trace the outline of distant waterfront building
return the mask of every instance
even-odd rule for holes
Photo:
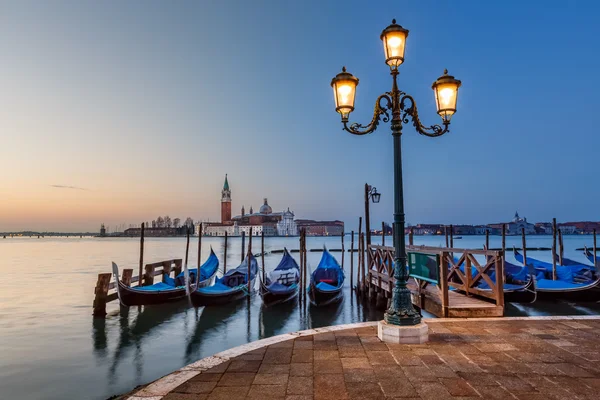
[[[512,221],[505,223],[506,227],[506,235],[520,235],[523,229],[525,230],[525,234],[536,234],[536,228],[534,224],[527,222],[527,219],[519,216],[517,211]],[[497,224],[489,224],[488,226],[492,228],[496,228],[501,230],[503,223],[499,223]]]
[[[106,235],[106,229],[104,224],[101,224],[100,232],[100,236],[103,237],[107,236]]]
[[[244,205],[242,206],[240,215],[231,217],[231,192],[227,177],[226,175],[221,198],[221,223],[203,223],[203,234],[209,236],[225,236],[226,232],[228,236],[239,236],[243,234],[249,235],[251,231],[253,236],[259,236],[264,233],[265,236],[275,236],[280,235],[284,236],[297,234],[297,228],[295,228],[294,213],[289,210],[282,212],[273,212],[272,208],[268,203],[268,199],[264,197],[264,202],[256,214],[250,206],[250,213],[246,214]]]
[[[282,218],[277,224],[277,236],[296,236],[298,233],[297,225],[294,219],[294,213],[289,210],[289,208],[282,214]]]
[[[296,220],[298,230],[306,229],[306,234],[310,236],[340,236],[344,234],[344,222],[339,220],[329,221],[301,220]]]

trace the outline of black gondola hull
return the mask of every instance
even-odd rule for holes
[[[533,280],[530,280],[525,288],[519,290],[509,291],[504,291],[504,299],[505,303],[532,303],[536,301],[537,297],[537,293],[534,285]]]
[[[309,290],[309,300],[312,305],[317,306],[323,306],[341,301],[343,297],[342,286],[336,290],[332,291],[321,291],[311,282]]]
[[[200,291],[192,291],[191,296],[192,304],[197,307],[202,306],[207,306],[224,304],[233,302],[247,297],[251,292],[249,294],[247,287],[243,287],[234,291],[223,293],[208,293]],[[250,287],[253,288],[256,280],[252,280]]]
[[[538,299],[543,301],[552,300],[563,300],[579,302],[595,302],[600,301],[600,289],[597,283],[596,286],[590,287],[586,289],[578,290],[573,290],[557,291],[559,290],[547,291],[539,290],[537,291]]]
[[[121,304],[126,306],[143,305],[154,305],[180,301],[186,298],[187,296],[185,288],[174,288],[173,290],[157,291],[139,291],[134,288],[128,287],[119,282],[119,297]],[[213,276],[199,283],[199,287],[203,287],[211,285],[215,281],[216,272]],[[194,291],[194,287],[192,287],[191,291]]]
[[[282,303],[290,301],[297,297],[299,291],[297,286],[293,289],[288,292],[282,293],[273,293],[261,282],[260,294],[262,298],[265,305],[273,305]]]

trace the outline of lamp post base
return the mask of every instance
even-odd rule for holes
[[[420,344],[428,342],[428,326],[422,322],[416,325],[408,326],[402,326],[389,324],[385,321],[378,321],[378,336],[381,341],[389,343],[402,344]]]

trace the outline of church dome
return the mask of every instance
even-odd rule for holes
[[[259,212],[262,214],[271,214],[272,212],[272,208],[268,205],[267,200],[267,198],[265,198],[264,201],[264,203],[260,208]]]

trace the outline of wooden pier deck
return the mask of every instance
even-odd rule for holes
[[[492,317],[503,317],[504,311],[503,279],[492,281],[489,275],[494,271],[499,276],[503,276],[503,251],[442,248],[408,245],[407,251],[427,257],[427,262],[419,265],[421,276],[411,274],[409,285],[412,295],[413,304],[425,311],[438,317],[477,318]],[[394,248],[382,246],[367,246],[367,267],[364,281],[359,284],[359,289],[367,293],[371,299],[377,297],[378,303],[390,299],[393,286],[393,260]],[[487,282],[491,290],[485,291],[478,289],[478,284],[482,281]],[[488,262],[480,264],[474,255],[482,256]]]
[[[419,296],[417,285],[412,279],[408,284],[413,294],[412,298],[414,305],[438,317],[465,318],[503,317],[504,308],[488,301],[471,296],[467,296],[459,292],[453,291],[448,291],[448,301],[447,312],[445,315],[442,303],[441,292],[434,287],[428,286],[421,291],[421,296]]]

